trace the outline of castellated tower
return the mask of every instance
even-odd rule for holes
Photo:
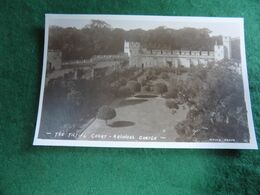
[[[124,53],[126,53],[130,56],[132,55],[136,55],[140,53],[141,46],[139,42],[132,42],[124,41]]]
[[[222,45],[217,45],[217,43],[216,41],[214,48],[215,61],[219,61],[224,59],[225,57],[224,46]]]
[[[215,44],[214,49],[215,57],[215,61],[219,61],[225,59],[231,59],[231,38],[226,36],[224,36],[222,37],[223,43],[223,45],[217,45],[217,41]]]
[[[124,53],[128,54],[129,57],[130,55],[130,45],[128,41],[124,41]]]
[[[223,43],[223,44],[225,52],[225,58],[230,59],[231,59],[232,55],[231,57],[231,38],[226,36],[224,36],[222,37]]]
[[[140,64],[140,56],[141,44],[137,42],[132,42],[124,41],[124,53],[128,54],[129,58],[129,65],[132,66],[139,66]]]

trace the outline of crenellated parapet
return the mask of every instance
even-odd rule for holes
[[[174,57],[172,56],[181,57],[209,57],[214,58],[214,51],[204,51],[186,50],[150,50],[144,49],[142,53],[139,54],[142,55],[151,55],[159,57],[167,56],[168,57]]]
[[[150,66],[175,64],[180,65],[188,66],[195,64],[206,64],[211,61],[220,61],[224,59],[231,59],[231,37],[223,37],[223,45],[215,45],[213,51],[186,50],[181,49],[181,50],[157,49],[151,49],[143,48],[140,43],[136,42],[132,42],[124,41],[124,53],[129,56],[129,66]]]

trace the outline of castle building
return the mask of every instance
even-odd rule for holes
[[[172,67],[176,67],[180,66],[188,67],[195,66],[200,64],[202,65],[206,65],[210,62],[215,62],[220,61],[224,59],[231,59],[231,37],[222,37],[223,41],[222,45],[215,44],[214,51],[206,51],[184,50],[168,50],[154,49],[150,50],[143,48],[139,42],[132,42],[124,41],[124,53],[128,54],[129,60],[129,66],[135,66],[144,68],[147,67],[165,66]]]
[[[177,67],[181,66],[189,68],[189,67],[194,66],[200,65],[205,66],[211,62],[216,62],[220,61],[224,59],[231,59],[231,37],[222,37],[223,41],[223,45],[214,44],[214,51],[207,51],[185,50],[169,50],[155,49],[149,50],[146,48],[142,47],[141,43],[137,42],[132,42],[124,41],[124,53],[120,53],[116,55],[95,55],[88,59],[83,59],[64,62],[62,60],[62,52],[58,50],[48,50],[47,63],[47,72],[50,73],[57,70],[61,73],[56,75],[61,75],[66,73],[70,70],[74,74],[75,80],[78,76],[78,69],[82,69],[89,74],[85,77],[91,79],[100,77],[97,75],[103,75],[110,74],[115,71],[120,71],[126,68],[131,67],[139,67],[143,68],[150,67]]]
[[[223,38],[222,36],[224,49],[225,51],[224,52],[226,56],[225,57],[225,58],[230,59],[231,59],[231,38],[226,36],[224,36]]]

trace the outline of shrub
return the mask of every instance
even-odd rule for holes
[[[146,77],[144,76],[142,76],[137,79],[139,83],[143,86],[147,83]]]
[[[115,88],[119,88],[120,86],[120,82],[118,81],[116,81],[112,83],[111,82],[110,87],[114,89]]]
[[[116,81],[111,83],[110,86],[112,89],[117,89],[121,87],[121,86],[125,86],[127,82],[126,79],[122,78]]]
[[[128,97],[132,95],[132,92],[130,88],[126,86],[122,86],[124,87],[120,87],[118,90],[117,95],[119,97]]]
[[[147,85],[142,87],[142,91],[146,92],[150,92],[151,90],[151,86]]]
[[[172,109],[173,108],[178,109],[179,107],[177,103],[178,102],[176,102],[173,100],[166,100],[166,102],[165,103],[168,108]]]
[[[136,70],[134,73],[135,78],[136,77],[140,74],[140,70]]]
[[[72,72],[67,72],[69,73],[65,73],[64,76],[64,80],[70,80],[74,77],[74,73]]]
[[[110,107],[105,105],[106,106],[102,106],[101,109],[100,107],[97,114],[97,118],[101,119],[106,121],[106,125],[107,124],[107,120],[110,120],[114,118],[115,116],[116,118],[116,113],[115,109],[114,109]]]
[[[188,121],[182,121],[184,122],[179,122],[175,127],[177,134],[181,137],[186,137],[186,138],[192,135],[192,131],[189,126],[187,122]]]
[[[77,71],[77,75],[78,79],[82,79],[87,72],[86,70],[82,69],[78,69]]]
[[[167,90],[167,85],[164,83],[157,83],[154,87],[155,91],[160,94],[162,95],[163,93],[167,92],[168,88]]]
[[[160,75],[160,79],[161,78],[165,80],[169,79],[169,77],[168,73],[164,72],[163,71]]]
[[[177,98],[179,93],[181,92],[182,93],[184,92],[185,86],[183,81],[181,80],[177,80],[176,78],[172,78],[171,80],[170,78],[168,90],[167,94],[165,94],[165,97],[168,98]]]
[[[158,78],[156,76],[152,75],[151,76],[147,76],[147,80],[156,80]]]
[[[177,104],[179,104],[180,105],[185,103],[184,97],[181,97],[179,94],[179,98],[177,100]]]
[[[130,89],[132,93],[139,92],[140,92],[141,88],[141,84],[136,81],[128,81],[127,86],[128,88],[129,86],[129,90]]]
[[[147,80],[155,80],[156,78],[156,71],[152,69],[148,69],[144,74],[144,76],[145,76]]]
[[[185,123],[183,122],[179,122],[175,127],[177,134],[182,137],[185,136]]]
[[[147,69],[145,73],[146,76],[152,76],[153,75],[153,71],[151,69]]]
[[[177,98],[178,96],[177,90],[173,90],[171,89],[166,93],[165,93],[164,97],[167,98]]]
[[[159,76],[161,72],[161,68],[155,68],[154,71],[155,71],[155,75],[158,76]]]
[[[120,78],[122,79],[118,79],[120,80],[118,81],[121,86],[123,86],[127,84],[127,80],[123,78]]]

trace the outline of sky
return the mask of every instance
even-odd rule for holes
[[[152,29],[156,28],[160,26],[164,26],[167,28],[180,29],[185,27],[202,28],[207,28],[212,31],[211,36],[220,35],[229,36],[233,38],[240,37],[242,28],[242,24],[240,19],[236,18],[225,18],[189,17],[180,17],[144,16],[130,16],[122,15],[118,16],[110,15],[51,15],[48,19],[49,25],[55,25],[63,27],[74,27],[80,29],[91,22],[92,19],[98,20],[102,20],[106,22],[112,26],[112,28],[121,28],[125,30],[135,29],[140,28],[146,30]]]

